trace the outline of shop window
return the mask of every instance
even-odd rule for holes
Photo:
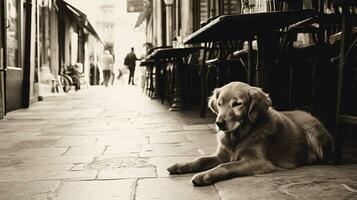
[[[223,13],[226,14],[235,14],[240,13],[240,9],[241,1],[239,0],[224,0],[223,3]]]
[[[197,0],[199,1],[194,1],[193,8],[194,12],[193,13],[194,26],[194,30],[196,30],[200,28],[202,22],[206,22],[209,19],[215,16],[217,16],[225,14],[239,14],[241,10],[241,0]]]
[[[241,0],[217,0],[219,1],[213,0],[200,0],[199,2],[199,6],[200,22],[203,22],[212,17],[225,14],[235,14],[240,13],[241,5]]]
[[[10,67],[20,67],[19,64],[19,49],[20,51],[19,44],[20,44],[19,39],[19,20],[20,16],[18,15],[19,11],[19,4],[18,0],[8,0],[7,7],[7,12],[8,12],[7,16],[8,20],[7,37],[7,65]]]
[[[210,0],[201,0],[200,3],[200,22],[202,22],[207,21],[207,20],[209,17],[209,11],[210,7],[209,9]]]

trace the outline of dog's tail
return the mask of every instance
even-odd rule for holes
[[[324,125],[318,122],[318,123],[313,125],[313,126],[306,130],[305,129],[307,143],[309,147],[309,163],[320,162],[326,163],[332,160],[334,149],[334,142],[332,137],[330,134],[324,126]]]

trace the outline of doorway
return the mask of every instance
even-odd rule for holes
[[[22,107],[23,94],[22,93],[23,82],[24,76],[22,66],[22,47],[21,34],[23,31],[21,19],[22,19],[23,9],[23,0],[5,0],[5,15],[7,23],[5,31],[5,42],[6,44],[4,50],[5,51],[6,67],[7,71],[6,72],[5,96],[6,102],[5,106],[6,112],[9,112],[18,109]]]

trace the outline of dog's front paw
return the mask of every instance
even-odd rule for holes
[[[192,171],[192,170],[187,164],[183,163],[177,163],[167,169],[170,173],[171,174],[179,174],[188,173]]]
[[[204,186],[211,185],[214,181],[212,175],[208,172],[201,172],[203,173],[199,173],[193,176],[192,180],[191,180],[195,187],[196,186]]]

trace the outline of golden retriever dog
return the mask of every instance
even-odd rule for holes
[[[196,186],[210,185],[218,181],[241,176],[245,176],[271,172],[279,170],[290,169],[305,165],[328,162],[332,157],[333,147],[333,140],[324,125],[317,119],[311,115],[303,111],[299,111],[279,112],[272,107],[272,102],[268,95],[259,88],[240,82],[232,82],[220,88],[215,89],[208,103],[211,110],[217,115],[216,120],[216,124],[219,131],[217,135],[218,147],[215,154],[208,156],[200,157],[192,161],[185,163],[177,163],[167,169],[171,174],[179,174],[195,172],[200,172],[193,176],[192,183]]]

